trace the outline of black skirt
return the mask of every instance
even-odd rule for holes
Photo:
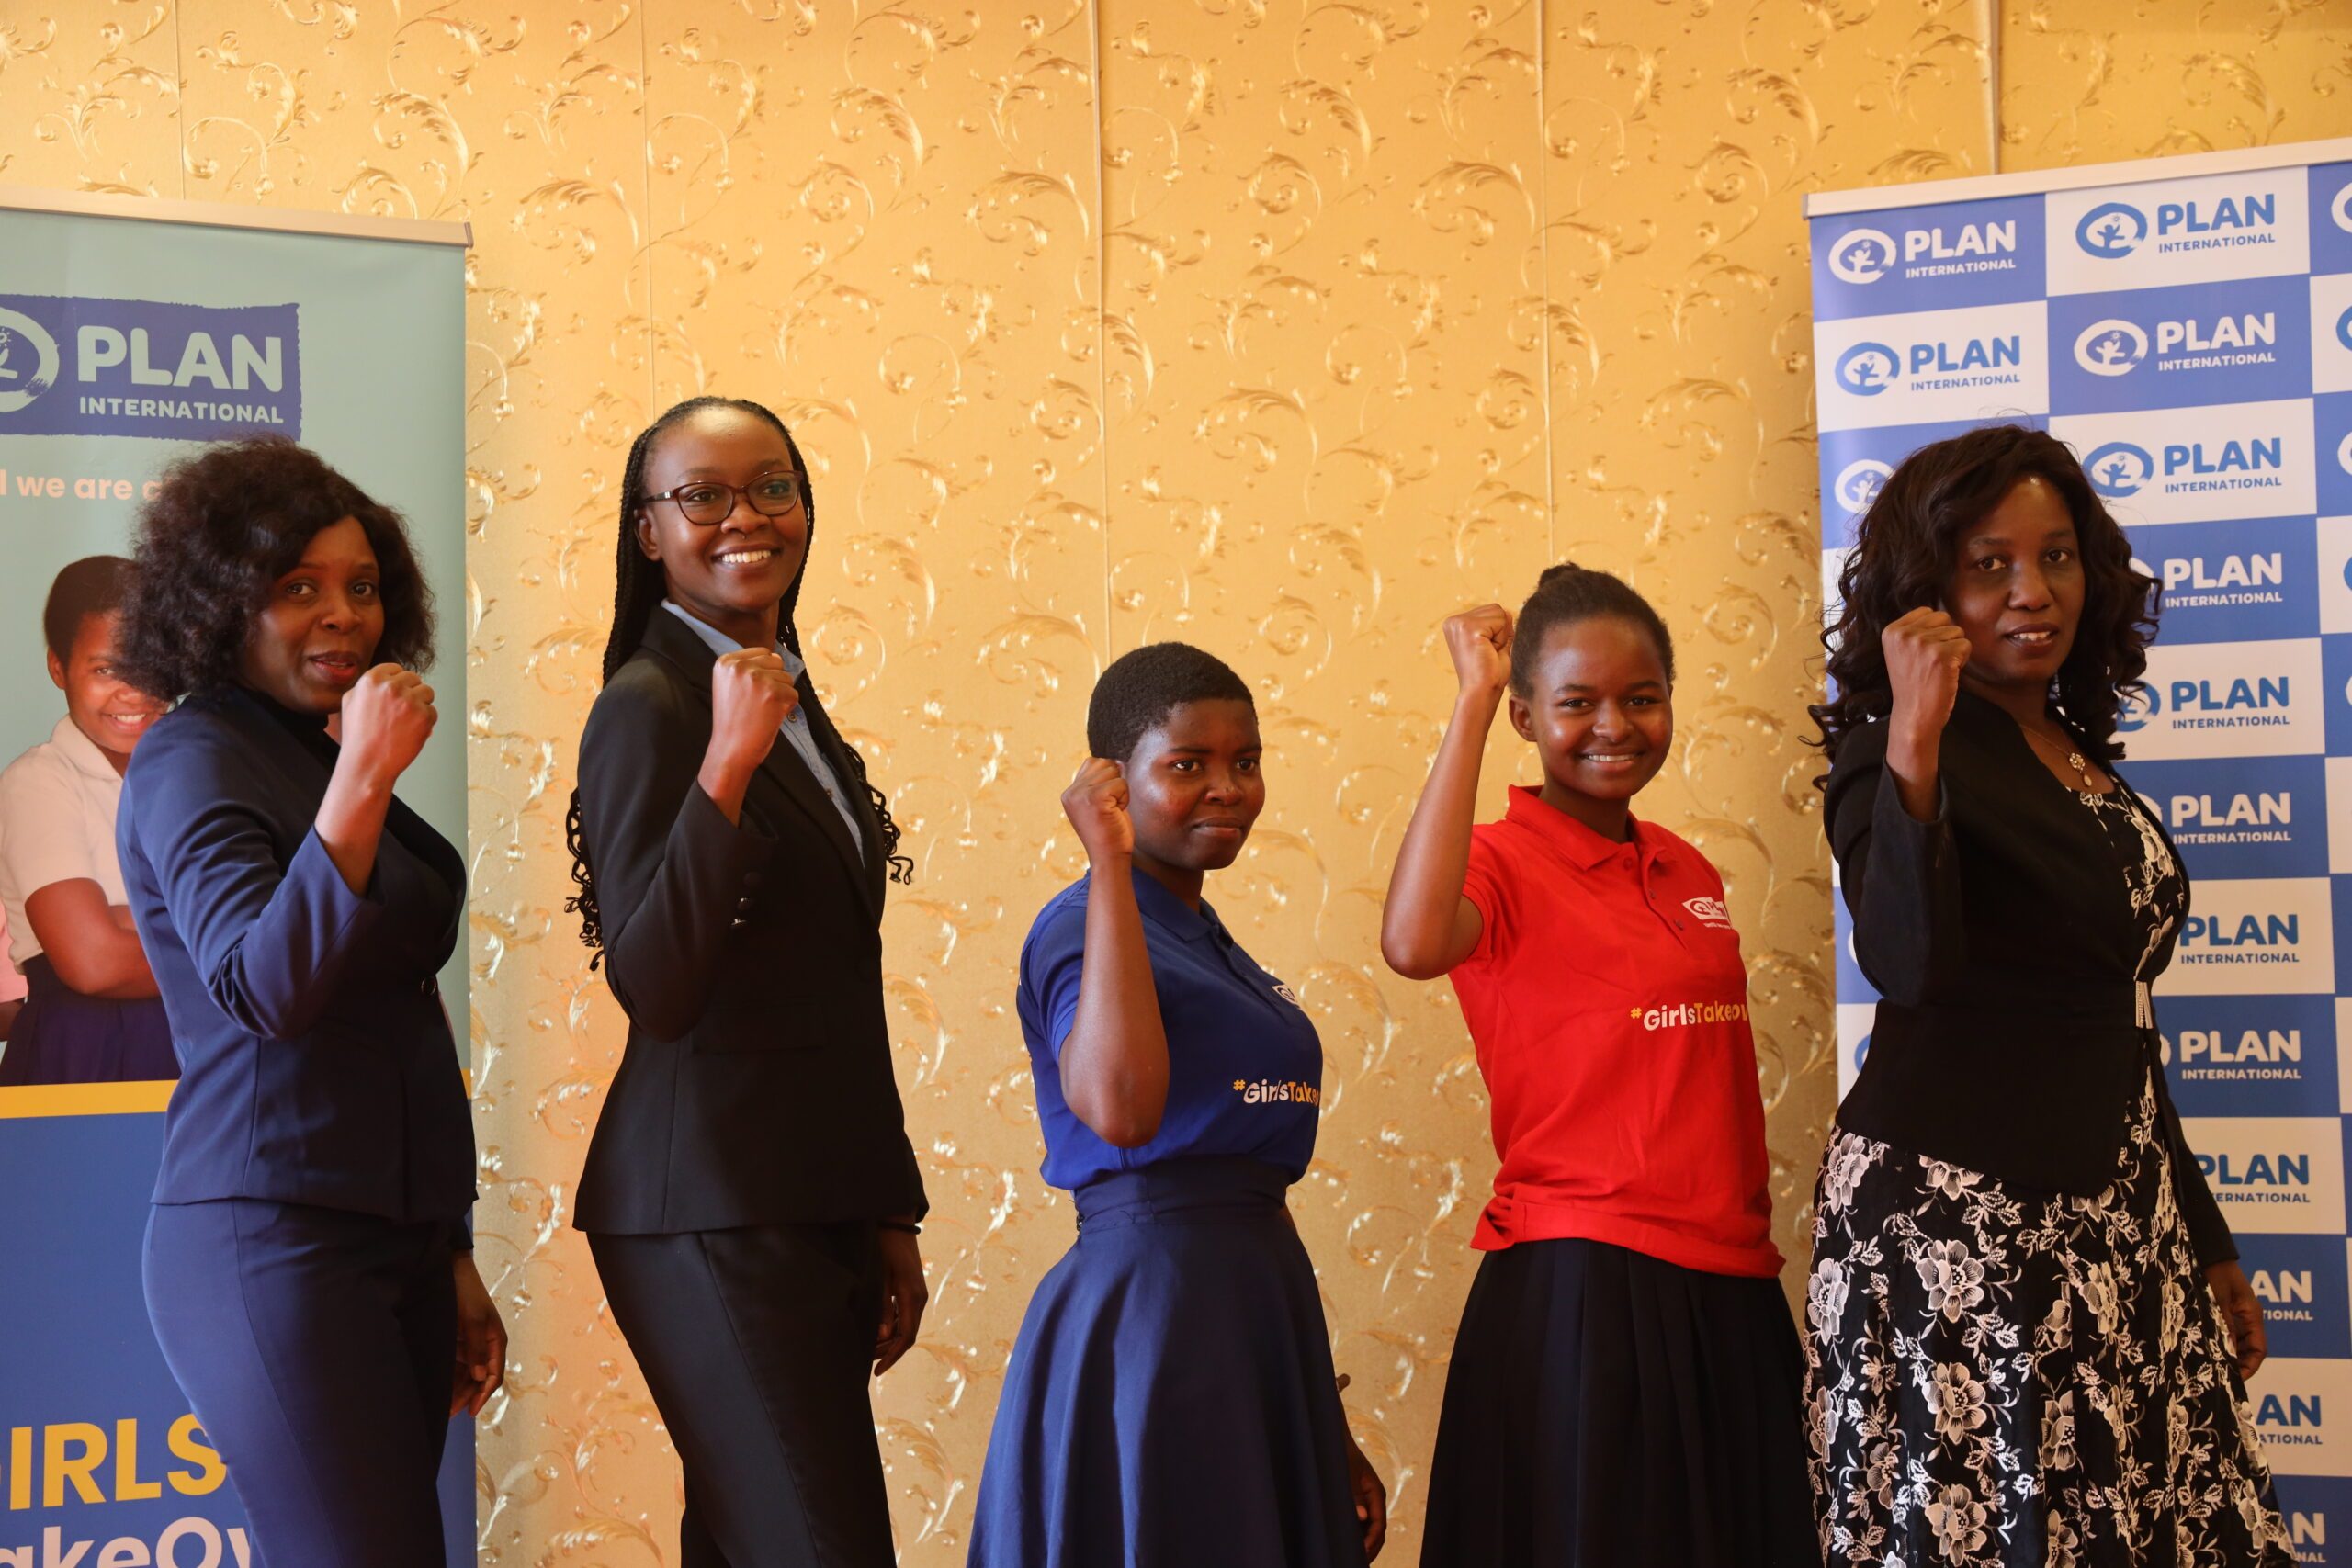
[[[1520,1244],[1485,1257],[1465,1307],[1448,1378],[1432,1470],[1421,1568],[1614,1568],[1654,1563],[1692,1568],[1813,1568],[1822,1561],[1811,1515],[1801,1418],[1803,1360],[1794,1327],[1777,1280],[1696,1272],[1613,1245],[1568,1238]]]

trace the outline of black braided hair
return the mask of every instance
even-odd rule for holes
[[[607,682],[639,648],[667,589],[660,564],[647,558],[636,540],[636,522],[645,507],[644,470],[652,450],[668,432],[703,411],[724,408],[746,413],[767,423],[782,436],[796,468],[804,475],[809,471],[788,429],[774,411],[749,400],[699,396],[677,403],[660,415],[633,441],[625,465],[618,519],[616,595],[612,628],[602,662],[602,679]],[[566,816],[566,838],[577,890],[565,907],[581,917],[582,943],[592,949],[591,970],[602,960],[604,946],[601,917],[582,832],[582,800],[576,785]],[[882,793],[871,784],[864,758],[854,744],[844,746],[858,784],[866,790],[877,820],[889,880],[904,885],[912,881],[913,862],[898,852],[901,832]],[[782,599],[779,618],[780,637],[797,657],[803,651],[795,612],[808,566],[805,558]],[[812,487],[806,493],[808,538],[814,542],[816,505]]]

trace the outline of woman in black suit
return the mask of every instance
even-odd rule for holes
[[[1844,614],[1826,635],[1834,698],[1813,710],[1831,760],[1825,810],[1862,969],[1882,993],[1866,1062],[1838,1113],[1818,1181],[1806,1342],[1815,1492],[1828,1562],[2281,1565],[2293,1561],[2243,1392],[2264,1353],[2260,1312],[2168,1095],[2150,993],[2188,910],[2188,881],[2158,819],[2117,775],[2117,716],[2154,635],[2154,590],[2069,450],[2044,432],[2000,425],[1924,447],[1897,468],[1862,521],[1840,582]]]
[[[626,1052],[589,1150],[577,1203],[615,1317],[640,1363],[685,1470],[684,1568],[888,1568],[894,1551],[867,1385],[911,1346],[927,1296],[915,1235],[926,1204],[893,1075],[883,992],[879,926],[886,879],[910,876],[886,803],[826,716],[801,663],[794,612],[814,524],[808,472],[783,423],[757,403],[699,397],[667,411],[632,446],[623,482],[615,618],[599,694],[583,732],[570,829],[584,932],[630,1022]]]

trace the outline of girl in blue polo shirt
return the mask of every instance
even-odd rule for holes
[[[1385,1530],[1385,1490],[1348,1433],[1313,1271],[1283,1201],[1313,1156],[1323,1068],[1318,1036],[1293,993],[1244,953],[1201,895],[1205,873],[1232,864],[1265,800],[1259,732],[1249,688],[1219,660],[1182,643],[1160,643],[1129,652],[1105,670],[1089,705],[1090,758],[1062,800],[1090,859],[1090,874],[1046,904],[1023,945],[1018,1002],[1046,1147],[1045,1179],[1074,1192],[1080,1236],[1032,1298],[1005,1381],[977,1501],[970,1568],[1108,1568],[1114,1564],[1233,1568],[1359,1568],[1377,1553]]]

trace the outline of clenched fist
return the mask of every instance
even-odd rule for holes
[[[1062,805],[1092,863],[1098,864],[1132,855],[1136,840],[1129,810],[1129,792],[1121,763],[1101,758],[1089,758],[1061,797]]]
[[[1514,623],[1511,613],[1500,604],[1487,604],[1449,617],[1443,624],[1443,634],[1463,694],[1484,695],[1498,693],[1508,682]]]
[[[739,649],[718,656],[712,671],[712,729],[707,756],[728,769],[746,774],[763,762],[779,737],[781,726],[797,709],[799,694],[779,654],[773,649]]]
[[[1939,609],[1922,607],[1912,610],[1887,626],[1881,637],[1892,696],[1891,727],[1898,739],[1931,744],[1939,737],[1953,709],[1962,671],[1971,656],[1967,634],[1949,615]]]
[[[359,770],[362,777],[388,786],[418,758],[436,722],[433,691],[417,672],[388,661],[368,669],[343,696],[337,722],[342,764]]]

